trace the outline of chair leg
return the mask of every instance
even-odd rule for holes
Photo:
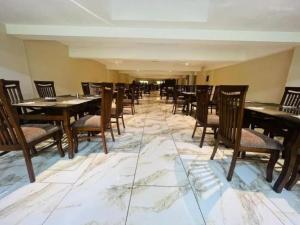
[[[31,154],[33,155],[37,155],[38,152],[37,151],[34,145],[33,147],[32,145],[31,150]]]
[[[300,178],[300,156],[298,156],[298,157],[295,164],[290,180],[288,182],[285,187],[287,190],[291,190],[293,187],[297,182]]]
[[[217,139],[216,138],[214,148],[212,154],[210,158],[210,160],[213,160],[217,151],[219,144],[220,140],[218,136]]]
[[[110,123],[110,131],[113,142],[115,141],[115,140],[112,127]]]
[[[25,161],[29,177],[29,179],[31,183],[35,182],[35,176],[32,163],[30,155],[30,149],[26,146],[24,146],[23,149],[23,154]]]
[[[267,167],[266,175],[266,179],[268,182],[272,182],[273,175],[273,171],[277,161],[279,159],[280,153],[279,151],[272,151],[271,154]]]
[[[196,121],[193,132],[192,137],[193,139],[197,128],[197,121]]]
[[[239,155],[239,150],[237,149],[235,149],[233,154],[229,170],[227,177],[227,180],[230,181],[232,180],[233,173],[235,168],[236,162]]]
[[[205,127],[207,126],[203,127],[203,130],[201,139],[200,144],[200,148],[202,148],[204,141],[205,136],[207,127]]]
[[[103,144],[105,154],[107,154],[108,153],[106,141],[105,133],[103,130],[101,133],[101,136]]]
[[[57,142],[57,147],[61,157],[64,157],[65,155],[64,151],[62,147],[62,139],[61,141],[62,137],[62,133],[58,133],[55,138],[56,144]]]
[[[123,127],[125,130],[125,125],[123,115],[121,116]]]
[[[74,153],[78,153],[78,136],[76,130],[73,130],[73,134],[74,144]]]
[[[117,115],[116,120],[117,127],[118,135],[122,134],[120,132],[119,121],[119,117]]]
[[[89,133],[88,131],[88,136],[87,141],[90,142],[91,141],[90,137],[92,136],[90,131]]]

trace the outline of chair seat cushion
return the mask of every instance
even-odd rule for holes
[[[111,109],[111,116],[115,116],[116,114],[116,109],[117,108],[113,107]]]
[[[83,117],[82,117],[78,120],[74,122],[73,127],[76,128],[101,128],[101,116],[99,115],[88,115]]]
[[[218,125],[219,123],[219,116],[214,114],[209,114],[207,118],[207,123],[210,125]]]
[[[27,143],[29,143],[37,140],[47,135],[52,134],[60,130],[60,128],[51,124],[24,124],[26,125],[22,125],[21,128],[25,137]]]
[[[124,99],[123,101],[123,105],[128,105],[132,104],[132,100],[130,99]]]
[[[267,149],[278,150],[283,150],[283,146],[277,141],[273,139],[254,130],[248,129],[242,129],[241,141],[241,145],[242,147],[255,148]]]
[[[191,104],[193,107],[197,107],[197,102],[192,102],[192,104]]]

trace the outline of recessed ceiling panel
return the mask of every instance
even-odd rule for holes
[[[125,0],[112,0],[111,11],[111,20],[137,21],[155,21],[178,22],[203,22],[207,21],[208,13],[209,0]]]

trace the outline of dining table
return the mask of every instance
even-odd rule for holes
[[[282,169],[280,174],[273,187],[273,190],[278,193],[282,192],[283,188],[285,187],[289,180],[293,171],[296,161],[297,157],[300,147],[300,115],[296,115],[289,113],[288,107],[286,111],[284,107],[280,106],[279,104],[251,102],[245,102],[245,113],[244,122],[245,126],[249,126],[251,122],[251,118],[255,117],[259,117],[263,119],[269,118],[272,125],[285,130],[287,132],[286,139],[284,143],[284,161]]]
[[[99,96],[76,96],[78,97],[70,96],[60,96],[53,98],[41,98],[26,100],[12,105],[19,111],[19,119],[22,121],[47,121],[52,122],[57,121],[62,122],[63,128],[66,135],[67,140],[68,144],[68,156],[71,160],[74,156],[73,143],[73,139],[71,123],[71,117],[77,117],[77,115],[81,115],[85,112],[87,112],[92,108],[96,106],[100,107],[101,97]],[[30,113],[22,113],[22,108],[32,112]],[[34,113],[34,109],[38,109],[37,112],[39,113]]]
[[[186,115],[189,115],[191,110],[190,107],[191,109],[191,104],[196,95],[196,92],[183,91],[183,92],[180,93],[184,96],[184,97],[186,101],[186,107],[185,111]]]

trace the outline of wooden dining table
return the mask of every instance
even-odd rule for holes
[[[95,106],[100,106],[101,96],[82,96],[78,98],[73,96],[62,96],[58,97],[51,102],[41,98],[37,99],[26,100],[20,103],[14,104],[12,105],[18,109],[23,108],[30,109],[33,113],[26,113],[24,114],[20,113],[19,116],[20,120],[25,121],[61,121],[63,125],[64,131],[66,135],[68,143],[68,156],[70,159],[74,157],[73,146],[73,138],[71,126],[71,117],[82,113],[88,111],[91,107]],[[34,113],[34,108],[38,110],[39,113]],[[22,110],[16,110],[20,112]]]
[[[187,116],[188,114],[189,116],[191,109],[190,110],[191,106],[190,106],[192,102],[193,98],[195,98],[196,94],[196,92],[191,92],[183,91],[185,92],[181,92],[181,93],[184,97],[186,101],[186,109],[185,111]]]
[[[274,104],[250,102],[245,102],[245,121],[246,126],[248,126],[253,116],[257,117],[266,118],[272,118],[273,125],[277,127],[286,129],[287,133],[285,144],[285,149],[284,162],[282,170],[278,178],[273,187],[274,191],[278,193],[282,192],[283,189],[289,180],[291,176],[296,160],[300,146],[300,116],[289,113],[284,111],[278,104]]]

